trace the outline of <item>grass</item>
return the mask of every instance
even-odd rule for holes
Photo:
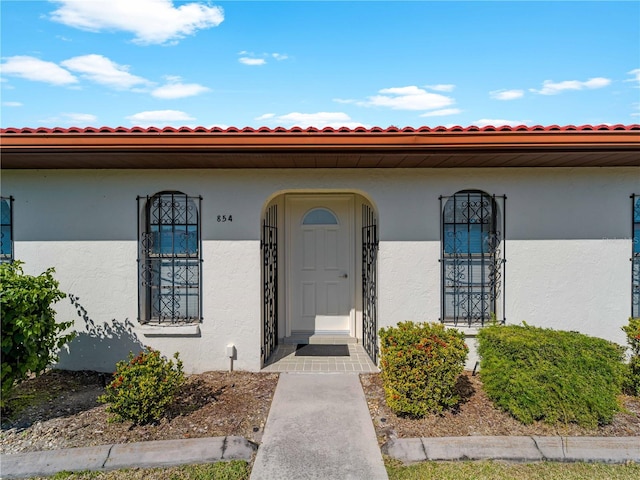
[[[246,461],[234,460],[234,461],[206,464],[188,465],[176,467],[144,469],[123,469],[104,472],[86,471],[74,473],[70,472],[62,472],[50,477],[45,477],[49,480],[248,480],[250,473],[250,466]],[[43,477],[35,477],[30,480],[37,480]]]
[[[507,463],[491,461],[469,462],[426,462],[404,467],[399,461],[387,459],[385,463],[390,480],[427,480],[431,479],[446,480],[571,480],[597,479],[618,480],[635,480],[640,478],[640,464],[633,463],[621,465],[610,465],[599,463],[559,463],[551,462],[529,463]]]
[[[399,461],[387,458],[385,462],[390,480],[544,480],[584,480],[588,479],[633,480],[640,478],[640,464],[632,463],[621,465],[610,465],[599,463],[561,463],[551,462],[529,463],[508,463],[491,461],[469,462],[426,462],[404,467]],[[248,480],[250,473],[250,465],[245,461],[233,461],[165,468],[141,469],[126,469],[103,472],[87,471],[75,473],[61,472],[46,479],[54,480]],[[30,480],[37,480],[43,477],[37,477]]]

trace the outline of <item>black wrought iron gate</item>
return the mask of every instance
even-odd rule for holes
[[[631,259],[632,263],[632,317],[640,317],[640,195],[633,194],[631,195],[632,203],[632,255]]]
[[[264,217],[262,235],[261,246],[263,258],[262,273],[263,281],[263,312],[262,345],[261,352],[263,366],[275,349],[277,345],[278,331],[277,333],[278,321],[278,262],[277,239],[278,234],[277,229],[277,205],[271,205],[267,210]]]
[[[363,344],[364,348],[371,358],[373,362],[377,364],[378,349],[377,332],[377,269],[378,235],[375,212],[368,205],[362,205],[362,296],[363,304],[362,308],[363,326]]]

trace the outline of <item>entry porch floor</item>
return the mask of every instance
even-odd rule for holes
[[[380,371],[374,363],[373,363],[361,344],[357,343],[339,342],[334,343],[347,343],[349,350],[349,356],[335,356],[325,357],[297,356],[295,355],[297,344],[293,343],[287,343],[278,345],[275,351],[269,359],[262,372],[289,372],[320,373],[376,373]]]

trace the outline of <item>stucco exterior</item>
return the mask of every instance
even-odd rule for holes
[[[621,329],[631,314],[631,194],[640,191],[639,167],[523,168],[494,168],[346,169],[162,169],[2,170],[2,196],[14,196],[13,211],[15,258],[25,262],[25,271],[34,275],[53,265],[62,290],[71,296],[55,306],[60,320],[74,319],[80,334],[61,355],[61,368],[110,371],[129,352],[147,344],[169,355],[178,350],[189,373],[228,368],[227,345],[236,347],[235,369],[256,371],[261,368],[262,295],[260,239],[263,211],[270,202],[279,202],[288,193],[353,193],[357,201],[369,203],[377,214],[379,229],[378,284],[378,328],[405,320],[439,321],[441,296],[439,196],[470,189],[506,196],[504,244],[504,312],[501,298],[499,310],[509,324],[525,321],[532,325],[583,332],[625,344]],[[167,190],[201,196],[202,274],[202,322],[196,326],[161,328],[138,323],[137,218],[136,198]],[[279,299],[280,333],[286,321],[285,297]],[[361,336],[360,313],[355,311],[356,336]],[[232,215],[232,222],[217,222],[217,215]],[[359,277],[355,276],[353,291],[360,292]],[[360,309],[361,293],[356,294],[356,310]],[[286,263],[285,241],[279,249]],[[355,242],[355,258],[361,255]],[[286,284],[286,274],[278,279]]]

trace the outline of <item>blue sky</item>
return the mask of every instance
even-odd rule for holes
[[[85,0],[61,1],[1,0],[1,127],[172,126],[238,127],[411,126],[622,124],[640,123],[640,1],[542,2],[498,1],[380,2],[283,2],[249,1],[215,2],[156,0]]]

